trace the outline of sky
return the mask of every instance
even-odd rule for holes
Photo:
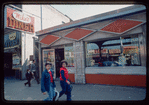
[[[97,5],[80,5],[76,4],[78,5],[50,5],[62,13],[66,15],[72,19],[73,21],[76,20],[88,17],[99,14],[106,12],[111,11],[122,8],[130,6],[133,6],[130,4],[121,5],[123,4],[116,5],[112,4],[113,5],[107,5],[103,4]]]

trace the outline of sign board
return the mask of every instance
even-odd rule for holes
[[[12,69],[20,69],[21,65],[21,60],[20,56],[16,54],[12,54]]]
[[[21,12],[7,7],[6,12],[6,17],[4,17],[8,19],[5,19],[6,25],[5,27],[8,28],[14,29],[27,32],[34,33],[34,17],[29,16]]]
[[[13,56],[13,64],[20,64],[20,57],[18,56]]]
[[[19,41],[20,43],[20,36],[19,36],[21,33],[17,31],[18,32],[12,32],[8,34],[5,34],[4,37],[4,48],[8,48],[13,47],[20,44]]]

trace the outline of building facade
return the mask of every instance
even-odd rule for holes
[[[65,23],[70,22],[70,18],[69,18],[52,7],[53,6],[47,5],[13,5],[9,4],[11,5],[5,5],[4,10],[4,72],[5,76],[12,76],[21,79],[25,79],[25,74],[29,64],[33,59],[37,60],[36,62],[37,66],[37,70],[38,70],[38,59],[36,59],[34,49],[34,38],[38,38],[35,36],[35,32],[46,28],[49,27],[51,27]]]
[[[36,32],[36,36],[38,36],[39,49],[40,55],[39,53],[40,67],[41,65],[40,71],[40,75],[44,69],[44,65],[46,62],[50,62],[53,64],[53,68],[55,73],[55,77],[59,77],[59,73],[60,63],[61,60],[65,60],[69,63],[67,68],[69,73],[69,78],[72,82],[84,84],[84,83],[103,84],[116,85],[131,86],[135,86],[146,87],[146,10],[145,6],[141,5],[134,5],[129,7],[105,13],[90,17],[60,25],[50,28]]]

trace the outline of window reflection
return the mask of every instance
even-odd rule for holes
[[[90,42],[86,42],[86,67],[95,67],[112,66],[140,66],[141,62],[140,61],[139,47],[139,43],[138,36],[136,35],[132,36],[124,37],[121,37],[109,40],[102,41]]]
[[[74,67],[74,55],[73,51],[74,53],[73,49],[73,45],[65,45],[65,49],[64,47],[65,53],[65,62],[66,60],[68,64],[67,67]]]

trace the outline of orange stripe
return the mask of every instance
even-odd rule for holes
[[[74,74],[67,74],[69,75],[68,79],[72,82],[75,82],[75,79]]]
[[[144,75],[120,75],[104,74],[87,74],[85,75],[86,81],[86,83],[102,84],[118,85],[129,86],[135,86],[146,87],[146,76]]]

